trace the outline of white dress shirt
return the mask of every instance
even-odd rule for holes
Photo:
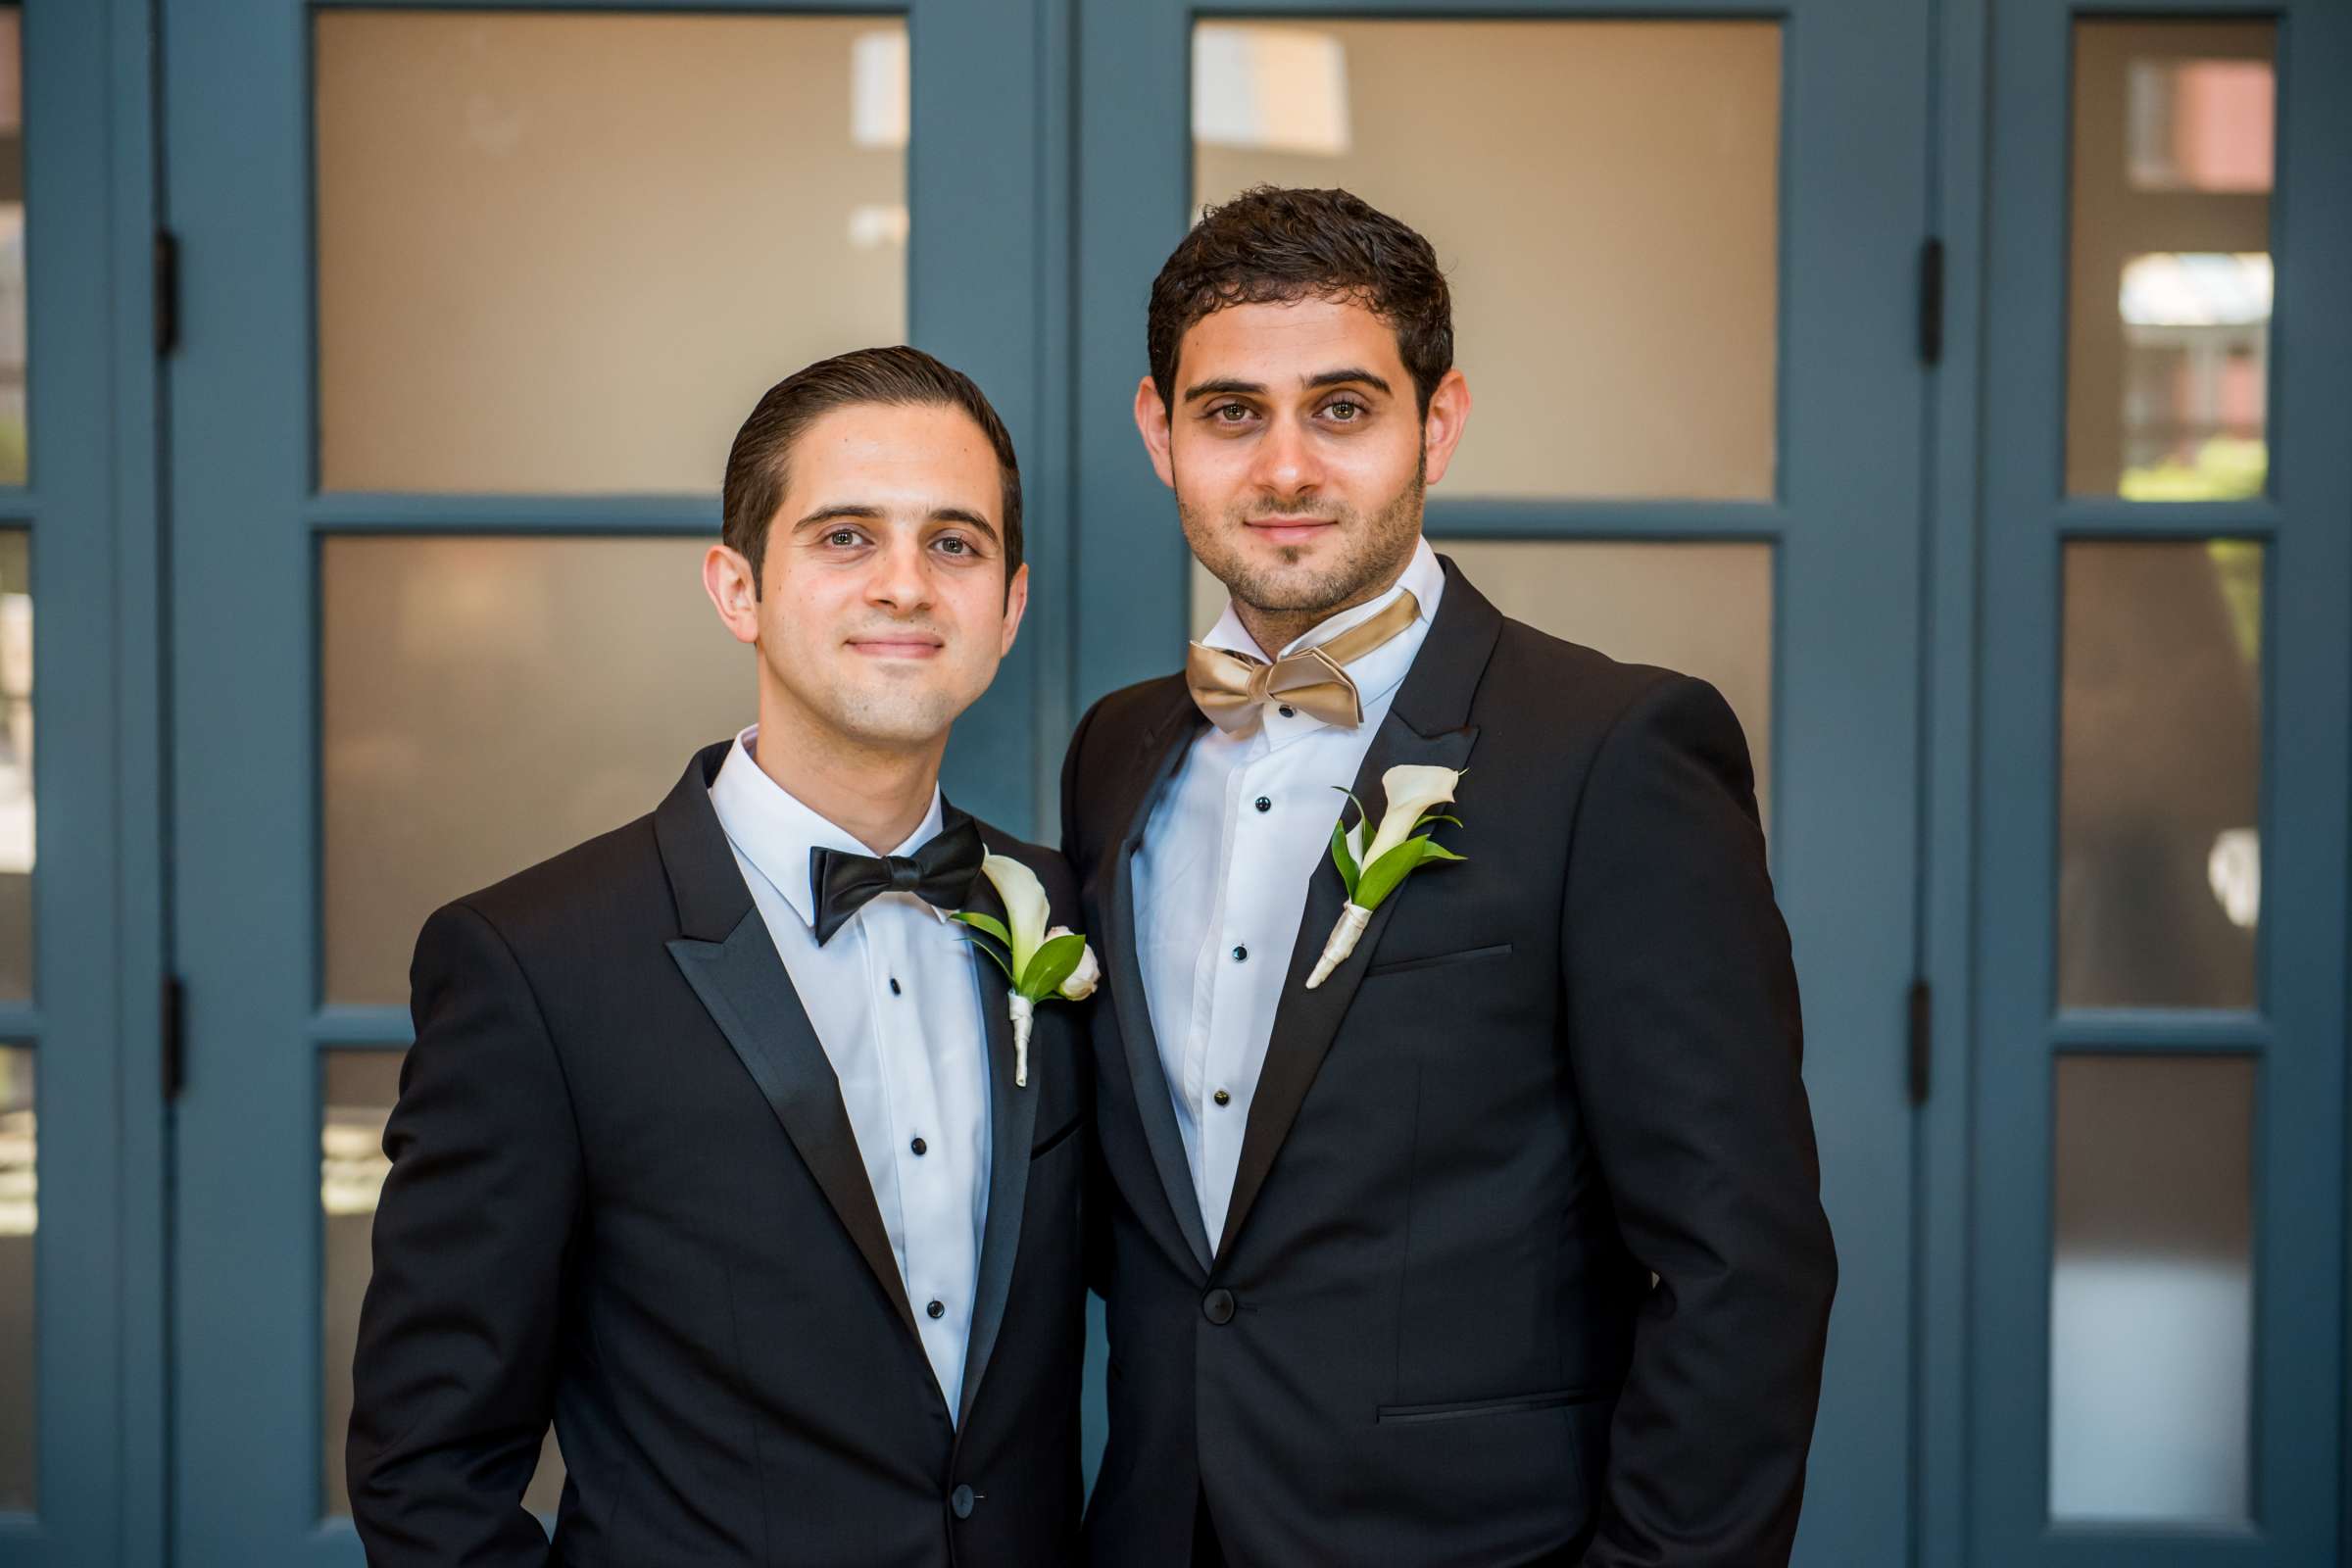
[[[757,765],[757,724],[740,732],[710,790],[710,800],[765,925],[831,1065],[922,1341],[952,1416],[958,1409],[986,1207],[991,1152],[986,1036],[975,957],[946,913],[909,893],[885,892],[866,904],[820,948],[814,934],[809,852],[818,846],[866,856],[868,848],[788,793]],[[937,788],[922,823],[892,854],[909,855],[942,829],[943,808]]]
[[[1358,689],[1363,720],[1356,727],[1334,726],[1298,710],[1289,717],[1269,706],[1259,728],[1244,737],[1204,728],[1153,803],[1135,858],[1133,880],[1138,956],[1149,1010],[1210,1245],[1221,1236],[1247,1123],[1310,885],[1355,775],[1427,632],[1444,587],[1443,569],[1425,539],[1390,592],[1323,621],[1274,657],[1315,646],[1376,614],[1405,589],[1414,593],[1421,614],[1410,626],[1345,667]],[[1265,659],[1230,605],[1203,643]],[[1385,804],[1376,794],[1363,802],[1376,820]]]

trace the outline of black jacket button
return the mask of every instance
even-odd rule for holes
[[[944,1316],[945,1308],[943,1301],[933,1299],[927,1303],[926,1310],[928,1316],[934,1319],[938,1319]]]
[[[973,1511],[975,1500],[975,1494],[970,1485],[958,1485],[951,1494],[950,1502],[952,1510],[958,1520],[968,1519]]]
[[[1204,1315],[1210,1323],[1221,1326],[1231,1322],[1237,1311],[1235,1298],[1228,1289],[1218,1288],[1210,1291],[1203,1299],[1202,1307]]]

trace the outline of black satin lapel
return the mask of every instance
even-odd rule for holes
[[[666,944],[676,963],[748,1070],[920,1350],[915,1319],[841,1097],[836,1076],[762,920],[754,906],[722,943],[681,937]]]
[[[1134,1098],[1148,1145],[1179,1229],[1205,1276],[1213,1263],[1203,1220],[1155,1039],[1137,950],[1133,899],[1132,856],[1142,836],[1151,806],[1162,783],[1173,773],[1205,721],[1200,719],[1188,694],[1183,699],[1190,722],[1179,714],[1156,731],[1140,758],[1140,787],[1127,808],[1124,829],[1110,851],[1110,884],[1103,910],[1108,927],[1102,951]]]
[[[957,1419],[959,1429],[971,1409],[1001,1328],[1019,1248],[1042,1071],[1062,1064],[1047,1062],[1040,1048],[1044,1006],[1032,1031],[1027,1088],[1015,1085],[1015,1056],[1009,1013],[1010,989],[1003,970],[983,953],[971,956],[978,977],[989,1075],[991,1132],[989,1188],[978,1265],[973,1311]],[[1006,913],[991,883],[981,878],[965,906],[1004,919]]]
[[[1412,894],[1420,876],[1459,874],[1472,868],[1442,863],[1407,876],[1375,910],[1353,953],[1314,991],[1304,984],[1345,906],[1345,888],[1327,854],[1318,861],[1249,1115],[1219,1251],[1229,1250],[1264,1182],[1362,980],[1394,908]],[[1423,736],[1393,709],[1379,728],[1351,788],[1377,820],[1387,804],[1379,781],[1389,768],[1409,763],[1464,768],[1478,733],[1473,726]]]

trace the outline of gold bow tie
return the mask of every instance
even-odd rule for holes
[[[1378,647],[1410,625],[1420,615],[1417,601],[1408,589],[1373,617],[1323,643],[1268,663],[1260,659],[1194,642],[1188,654],[1187,676],[1189,691],[1205,716],[1226,734],[1247,734],[1258,725],[1267,703],[1301,710],[1331,724],[1354,728],[1362,719],[1359,694],[1343,667]]]

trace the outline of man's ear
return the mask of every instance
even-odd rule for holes
[[[1029,565],[1025,563],[1016,569],[1007,583],[1005,606],[1000,651],[1000,660],[1010,653],[1028,602],[1029,576]]]
[[[703,583],[722,621],[739,642],[756,643],[760,634],[759,598],[756,573],[746,556],[723,544],[711,544],[703,562]]]
[[[1423,424],[1426,483],[1435,484],[1442,478],[1463,434],[1471,406],[1471,396],[1459,368],[1449,369],[1432,393]]]
[[[1170,450],[1170,413],[1152,376],[1147,373],[1140,381],[1135,399],[1134,412],[1136,422],[1156,473],[1164,486],[1174,487]]]

